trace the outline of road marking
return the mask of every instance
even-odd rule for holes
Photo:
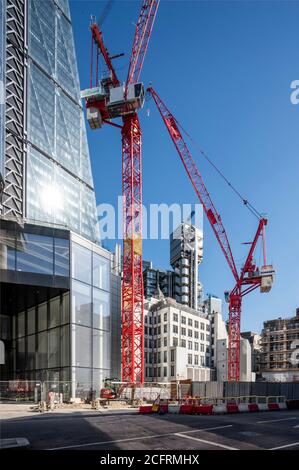
[[[295,446],[299,445],[299,442],[294,442],[296,443],[288,444],[283,446],[275,447],[268,450],[277,450],[281,449]]]
[[[272,420],[268,420],[258,421],[257,424],[268,423],[279,422],[283,421],[294,420],[298,419],[298,417],[292,417],[288,418]]]
[[[158,435],[141,436],[137,437],[105,441],[101,441],[90,443],[73,445],[46,449],[51,451],[54,450],[59,450],[73,448],[90,446],[124,442],[140,440],[171,436],[176,435],[175,431],[174,433],[156,434]],[[199,429],[188,431],[182,431],[181,434],[191,433],[198,432],[209,431],[231,427],[233,426],[231,425],[226,425],[224,426],[220,426],[207,428]]]
[[[206,440],[190,436],[179,433],[176,433],[175,436],[193,440],[206,444],[222,448],[229,450],[239,450],[236,448],[232,447],[218,443],[211,441]]]

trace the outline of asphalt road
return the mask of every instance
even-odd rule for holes
[[[299,450],[299,410],[289,411],[284,411],[214,416],[170,415],[142,415],[124,412],[116,412],[112,414],[100,414],[96,412],[74,412],[66,414],[57,412],[46,414],[38,414],[1,420],[1,438],[10,438],[23,437],[28,439],[32,449],[47,450],[74,450],[78,449],[87,450],[178,450],[248,450],[252,449]]]

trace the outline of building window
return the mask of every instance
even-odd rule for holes
[[[191,318],[190,318],[188,318],[188,326],[191,326],[192,328],[193,322]]]
[[[165,367],[163,368],[164,372],[164,377],[167,377],[167,367]]]
[[[200,329],[203,330],[204,330],[204,324],[202,321],[200,324]]]
[[[167,313],[168,312],[164,313],[164,321],[167,321]]]
[[[188,329],[188,337],[192,337],[193,335],[193,333],[191,329]]]
[[[165,348],[167,345],[167,337],[164,337],[164,340],[163,340]]]
[[[200,356],[200,365],[203,366],[205,365],[205,357],[204,356]]]
[[[182,327],[181,328],[181,334],[182,336],[186,336],[186,328]]]
[[[183,339],[181,341],[181,347],[185,347],[184,348],[186,347],[186,341],[187,340]]]
[[[163,356],[163,362],[167,362],[167,351],[164,351]]]
[[[178,338],[173,338],[173,346],[176,346],[174,347],[178,346]]]
[[[110,261],[95,253],[93,253],[93,284],[94,286],[107,291],[109,290],[110,272]]]
[[[53,238],[34,234],[23,233],[21,241],[17,240],[17,271],[47,274],[53,274],[54,255]]]
[[[73,242],[72,247],[72,276],[73,278],[91,285],[91,251]]]
[[[181,322],[182,324],[186,324],[186,317],[182,316],[181,318]]]
[[[178,332],[178,326],[177,325],[173,325],[173,333],[177,334]]]
[[[194,365],[198,365],[199,364],[198,355],[194,355]]]
[[[91,347],[92,343],[92,329],[82,326],[75,325],[75,358],[73,358],[74,362],[73,366],[87,367],[91,367],[92,363],[91,357],[92,355]]]
[[[87,285],[77,281],[73,281],[72,288],[72,322],[83,325],[87,326],[91,326],[91,287]]]
[[[192,346],[192,341],[188,341],[188,349],[190,350],[194,349],[192,348],[193,344]]]
[[[167,333],[167,324],[164,324],[163,328],[163,332],[166,333]]]
[[[93,290],[93,328],[95,328],[110,331],[110,304],[109,300],[110,296],[108,292],[105,292],[95,288]]]
[[[206,336],[206,341],[210,341],[210,336],[208,333]]]
[[[158,315],[158,324],[162,323],[161,322],[161,315]],[[160,328],[160,327],[159,326],[159,328]]]
[[[194,331],[194,338],[197,339],[199,338],[199,332],[198,331]]]
[[[175,351],[173,348],[171,351],[171,362],[174,362],[175,360]]]
[[[199,343],[198,342],[194,342],[194,349],[195,351],[199,351]]]
[[[188,365],[192,365],[192,354],[188,354]]]
[[[200,333],[200,338],[203,342],[204,340],[204,333]]]
[[[145,334],[148,334],[148,328],[149,327],[145,326]]]
[[[37,314],[38,320],[38,331],[42,331],[47,329],[47,302],[45,302],[43,303],[38,305],[38,316]],[[20,327],[18,323],[18,331],[20,331]],[[20,313],[19,316],[21,315]]]
[[[199,323],[200,322],[196,321],[194,323],[195,328],[198,329],[199,327]]]
[[[203,352],[204,352],[204,344],[200,344],[200,351]]]
[[[171,376],[174,377],[175,375],[175,371],[174,366],[171,366]]]
[[[69,277],[69,239],[54,238],[54,257],[55,267],[54,274],[57,275],[62,276]]]
[[[178,322],[178,314],[174,313],[173,314],[173,320],[174,322]]]

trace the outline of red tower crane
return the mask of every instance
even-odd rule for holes
[[[81,92],[81,97],[86,99],[87,119],[92,129],[100,128],[105,123],[112,125],[121,129],[122,139],[122,183],[123,205],[123,268],[122,291],[122,381],[133,383],[144,383],[144,333],[143,300],[142,249],[142,177],[141,154],[141,130],[137,112],[144,105],[144,87],[142,83],[138,82],[160,0],[143,0],[139,17],[136,27],[126,82],[122,84],[117,77],[111,60],[118,56],[111,57],[104,44],[102,33],[96,21],[92,21],[91,26],[92,40],[91,47],[90,88]],[[99,59],[100,55],[104,60],[108,71],[108,75],[99,79]],[[122,118],[122,125],[112,122],[116,118]],[[96,63],[94,72],[94,55]]]
[[[265,243],[265,228],[268,220],[260,216],[257,230],[253,240],[250,244],[250,248],[245,262],[239,274],[236,266],[226,232],[220,216],[213,203],[210,195],[199,172],[185,141],[182,136],[178,123],[175,118],[152,87],[147,90],[151,95],[155,102],[168,131],[196,193],[203,206],[204,211],[208,219],[226,259],[235,280],[235,286],[227,295],[229,306],[229,337],[228,360],[228,381],[238,381],[240,374],[240,323],[242,299],[248,293],[259,287],[261,292],[269,292],[272,286],[274,271],[272,265],[267,265]],[[263,237],[263,247],[264,263],[260,270],[255,264],[253,257],[255,248],[260,237]]]

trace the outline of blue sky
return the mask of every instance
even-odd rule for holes
[[[182,1],[162,0],[159,9],[141,78],[146,86],[151,82],[175,116],[234,184],[260,211],[268,215],[267,241],[268,261],[275,265],[277,274],[272,291],[268,294],[261,294],[257,291],[243,299],[242,330],[261,330],[263,320],[293,314],[299,303],[298,295],[299,271],[298,235],[299,165],[299,107],[290,103],[290,82],[299,78],[298,40],[299,1]],[[154,104],[151,100],[140,113],[143,132],[143,200],[146,207],[151,203],[196,203],[196,197]],[[240,243],[252,240],[257,226],[257,221],[195,150],[193,154],[226,228],[237,263],[241,263],[248,248]],[[121,191],[121,143],[119,130],[106,126],[100,131],[88,133],[97,201],[115,204]],[[115,63],[120,79],[125,79],[140,1],[115,1],[103,25],[105,42],[111,54],[125,52],[126,56]],[[233,279],[222,253],[206,220],[204,220],[204,259],[199,273],[206,293],[214,293],[223,299],[223,292],[233,287]],[[78,65],[82,89],[89,86],[90,14],[99,15],[107,2],[71,0],[70,4],[75,37]],[[156,267],[169,267],[169,244],[167,240],[145,240],[144,245],[144,259],[151,259]]]

